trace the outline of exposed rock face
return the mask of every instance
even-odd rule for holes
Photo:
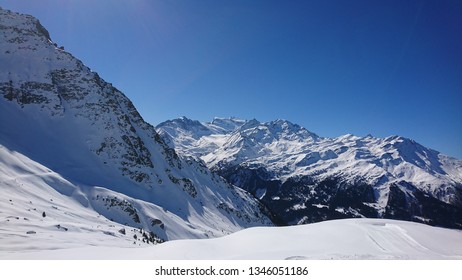
[[[195,237],[218,236],[251,226],[272,224],[264,212],[264,207],[248,193],[230,185],[220,177],[212,173],[202,164],[192,159],[179,157],[173,149],[167,145],[151,125],[145,122],[128,98],[73,56],[52,42],[48,33],[36,18],[0,9],[0,144],[10,150],[18,152],[58,173],[71,182],[75,188],[85,188],[84,195],[88,201],[84,207],[91,207],[112,220],[138,227],[151,228],[164,239]],[[222,209],[225,203],[229,209]]]
[[[207,166],[221,175],[229,182],[250,192],[271,210],[281,224],[297,224],[314,222],[331,219],[353,217],[383,217],[415,221],[435,225],[458,228],[462,228],[462,161],[441,154],[404,137],[392,136],[387,138],[361,137],[346,135],[335,138],[320,137],[302,127],[284,120],[261,123],[255,120],[246,121],[233,118],[227,119],[215,119],[209,123],[201,123],[184,117],[159,124],[157,130],[178,153],[195,157],[204,161]]]

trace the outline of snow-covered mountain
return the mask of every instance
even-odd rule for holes
[[[170,146],[180,154],[196,157],[231,183],[248,191],[261,200],[278,217],[281,224],[301,224],[337,218],[358,217],[377,217],[410,220],[435,225],[458,228],[462,228],[462,161],[446,156],[406,138],[398,136],[379,138],[370,136],[362,137],[346,135],[335,138],[320,137],[300,126],[285,120],[279,120],[263,123],[256,120],[248,120],[215,118],[212,122],[198,122],[183,117],[158,124],[156,128]]]
[[[44,235],[55,234],[67,242],[79,243],[78,235],[90,232],[95,235],[92,242],[106,237],[128,239],[133,243],[133,234],[128,237],[128,231],[138,229],[138,242],[147,241],[152,233],[152,240],[164,240],[221,236],[247,227],[272,224],[260,202],[248,193],[227,183],[223,178],[212,173],[201,163],[189,158],[179,156],[162,139],[151,125],[145,122],[126,96],[52,41],[46,29],[34,17],[0,9],[0,194],[0,248],[9,244],[9,236],[18,235],[30,243]]]

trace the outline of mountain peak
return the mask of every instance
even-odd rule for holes
[[[259,126],[263,125],[261,122],[254,118],[249,120],[248,120],[243,123],[238,129],[239,131],[243,131],[249,129],[255,128]]]
[[[209,123],[208,124],[218,130],[224,133],[228,133],[233,131],[245,124],[247,122],[244,120],[233,117],[225,118],[214,117],[214,119]]]
[[[362,137],[348,134],[334,138],[321,138],[298,125],[282,119],[262,123],[256,120],[249,120],[232,132],[215,131],[208,135],[189,142],[181,142],[172,138],[175,147],[180,154],[188,154],[202,159],[211,169],[216,171],[231,183],[250,192],[264,202],[266,206],[278,213],[283,213],[281,218],[289,223],[304,223],[322,220],[328,217],[399,217],[422,222],[430,222],[429,216],[437,224],[449,224],[453,227],[461,227],[453,219],[431,214],[431,208],[448,209],[448,216],[460,213],[459,205],[462,197],[462,162],[446,157],[411,140],[400,136],[393,136],[385,138],[376,138],[369,135]],[[413,212],[417,204],[425,211],[417,213]]]
[[[203,126],[199,121],[190,119],[184,116],[181,117],[170,121],[176,123],[181,124],[181,126],[185,128],[190,127],[201,127]]]
[[[221,178],[212,173],[200,162],[179,156],[155,130],[153,126],[145,122],[132,103],[124,94],[87,67],[75,57],[57,47],[50,41],[46,31],[35,18],[0,9],[0,121],[0,148],[27,159],[26,165],[40,166],[39,170],[47,170],[60,176],[51,177],[43,172],[36,174],[25,168],[16,169],[13,163],[5,167],[6,174],[13,173],[27,185],[30,197],[36,199],[43,190],[56,200],[65,197],[64,201],[74,201],[76,211],[94,211],[94,216],[101,216],[121,226],[128,224],[133,227],[151,230],[166,240],[190,237],[220,236],[250,226],[272,224],[258,202],[247,193],[230,185]],[[22,190],[12,181],[11,188],[0,188],[3,197]],[[176,122],[188,127],[203,124],[183,117]],[[47,208],[53,209],[49,197],[41,199]],[[26,205],[18,203],[15,207],[20,211],[26,210]],[[29,177],[40,183],[39,187],[30,182]],[[85,221],[80,219],[81,226],[85,228]],[[29,199],[21,198],[28,203]]]
[[[12,11],[3,9],[0,6],[0,25],[4,28],[12,28],[18,30],[22,30],[22,32],[25,36],[28,32],[29,33],[35,34],[43,37],[49,41],[51,41],[50,35],[48,31],[43,27],[39,20],[32,16],[13,12]]]
[[[277,133],[279,133],[283,132],[286,134],[292,134],[297,135],[305,139],[316,139],[320,137],[314,133],[309,131],[301,126],[297,124],[295,124],[287,120],[279,119],[276,120],[268,123],[268,127],[270,127],[274,129],[276,129]]]

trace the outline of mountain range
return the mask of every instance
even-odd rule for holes
[[[0,251],[7,253],[98,246],[137,247],[174,240],[220,237],[251,227],[272,227],[276,225],[295,225],[342,218],[362,217],[400,219],[452,228],[462,228],[462,162],[399,136],[381,138],[347,135],[335,138],[322,137],[286,120],[277,120],[265,123],[235,118],[216,118],[211,122],[198,122],[185,117],[164,122],[155,127],[145,121],[125,95],[52,40],[49,33],[36,18],[0,8],[0,196]],[[375,230],[376,220],[367,220],[367,226]],[[292,232],[302,231],[320,227],[303,227]],[[270,230],[255,229],[257,236]],[[427,228],[426,232],[441,234]]]
[[[201,122],[183,117],[161,123],[156,128],[165,141],[180,154],[201,160],[213,171],[221,175],[230,183],[250,192],[271,210],[275,220],[279,223],[291,225],[317,222],[330,219],[360,217],[401,219],[454,228],[462,228],[462,161],[455,159],[423,146],[412,140],[398,136],[392,136],[385,138],[377,138],[370,135],[360,137],[349,134],[334,138],[321,137],[298,125],[285,120],[277,120],[264,123],[254,120],[243,120],[235,118],[216,118],[210,122]]]

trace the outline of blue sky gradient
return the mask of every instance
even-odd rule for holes
[[[146,120],[154,125],[165,120],[183,116],[208,122],[214,117],[235,117],[268,121],[280,118],[299,124],[321,136],[334,137],[348,133],[363,136],[369,133],[378,137],[400,135],[411,138],[426,146],[462,160],[462,16],[462,1],[399,0],[383,1],[358,0],[354,1],[296,1],[192,0],[176,1],[137,0],[125,1],[101,0],[41,0],[0,0],[0,7],[34,15],[49,30],[53,40],[80,59],[107,81],[112,83],[130,98]]]

